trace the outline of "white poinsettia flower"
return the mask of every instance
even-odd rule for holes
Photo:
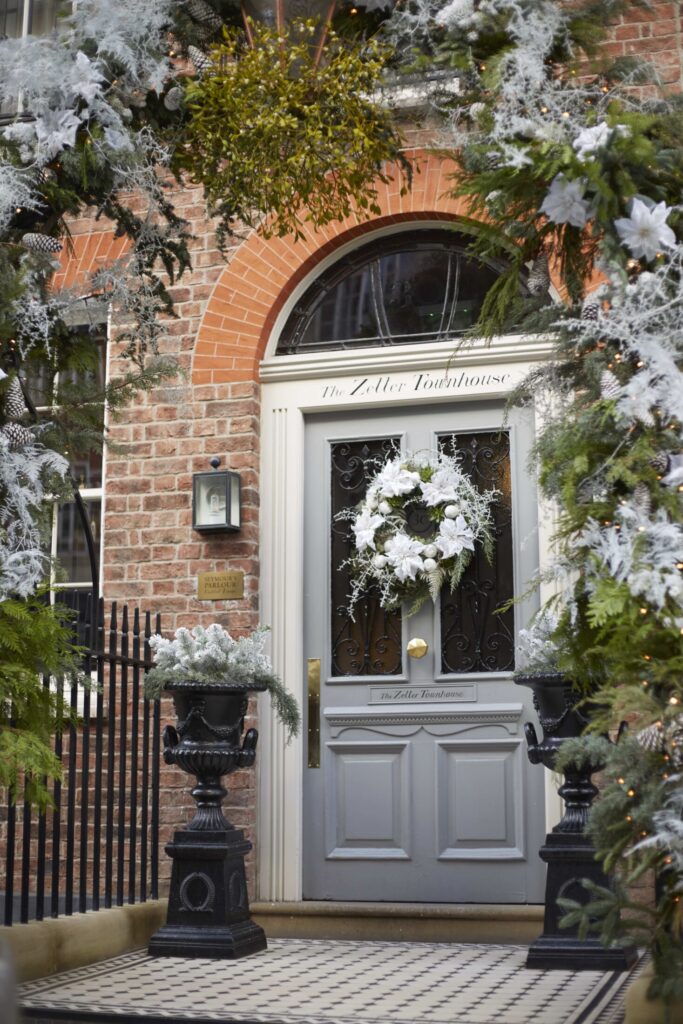
[[[375,550],[375,532],[384,522],[384,518],[380,515],[374,514],[369,511],[364,511],[358,515],[352,527],[355,534],[355,542],[357,551],[361,551],[369,547]]]
[[[420,482],[420,477],[419,473],[405,469],[397,458],[386,464],[377,478],[376,485],[379,493],[385,497],[395,497],[407,494],[415,488]]]
[[[622,242],[636,258],[654,259],[660,250],[676,245],[676,235],[666,222],[671,209],[663,201],[651,207],[637,197],[632,200],[630,217],[615,220],[615,226]]]
[[[79,50],[75,59],[75,66],[77,70],[76,81],[73,87],[74,94],[79,96],[89,104],[103,92],[104,77],[86,54]]]
[[[452,501],[456,499],[458,485],[460,481],[459,476],[450,466],[444,466],[434,473],[430,481],[422,482],[421,487],[424,502],[429,508],[447,501]]]
[[[444,519],[440,525],[439,532],[435,540],[436,547],[441,551],[443,558],[447,558],[458,555],[465,549],[474,551],[474,534],[462,515],[458,515],[455,519]]]
[[[33,127],[42,158],[46,160],[52,159],[58,155],[63,149],[74,145],[77,131],[81,124],[81,119],[70,110],[50,110],[40,117],[36,118]]]
[[[600,122],[599,124],[582,130],[574,140],[572,145],[579,159],[583,160],[600,149],[605,147],[612,133],[612,129],[608,126],[606,122]]]
[[[585,181],[568,179],[559,173],[553,181],[547,194],[540,208],[540,212],[545,213],[548,219],[554,223],[567,223],[578,228],[584,227],[589,217],[590,203],[584,198],[585,186]]]
[[[419,541],[415,540],[404,533],[398,532],[386,542],[384,550],[388,562],[392,567],[399,581],[404,582],[408,579],[414,580],[418,572],[422,571],[424,565],[422,555],[424,545]]]

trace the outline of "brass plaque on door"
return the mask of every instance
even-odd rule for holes
[[[198,599],[203,600],[243,599],[244,595],[244,573],[239,571],[226,571],[224,572],[210,572],[198,574]]]

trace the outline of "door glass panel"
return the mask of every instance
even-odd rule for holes
[[[400,438],[386,438],[335,442],[331,443],[331,662],[330,671],[332,676],[367,676],[400,674],[402,669],[401,630],[401,612],[385,612],[380,606],[378,597],[370,593],[355,606],[354,619],[349,616],[348,601],[351,587],[349,572],[339,568],[352,553],[354,542],[350,521],[335,518],[343,510],[355,507],[365,494],[369,483],[380,465],[399,448]]]
[[[468,251],[470,239],[451,230],[421,230],[383,237],[347,254],[322,273],[310,286],[295,307],[282,330],[277,349],[278,355],[334,349],[445,341],[463,332],[475,323],[484,298],[500,272],[500,268],[469,258]]]
[[[513,567],[510,444],[509,433],[502,431],[440,435],[439,446],[448,453],[459,452],[462,467],[481,490],[496,489],[500,492],[492,507],[494,547],[493,557],[490,563],[479,546],[455,593],[441,592],[441,672],[446,673],[487,672],[505,671],[514,669],[514,608],[499,614],[496,610],[513,596]]]

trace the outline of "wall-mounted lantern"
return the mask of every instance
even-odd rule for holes
[[[219,471],[220,458],[215,457],[210,460],[212,472],[198,473],[193,475],[193,529],[205,532],[238,531],[241,526],[240,499],[240,477],[238,473],[229,471]]]

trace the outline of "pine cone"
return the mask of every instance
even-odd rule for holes
[[[635,505],[645,516],[649,516],[652,508],[652,502],[650,490],[647,485],[641,481],[634,487],[633,497]]]
[[[0,432],[8,442],[11,450],[21,449],[33,441],[33,436],[30,430],[20,424],[12,422],[5,425],[4,427],[0,428]]]
[[[662,727],[654,724],[643,729],[636,733],[635,738],[638,744],[644,749],[651,751],[663,751],[665,744],[664,732]]]
[[[167,110],[172,111],[177,111],[181,106],[183,95],[183,90],[178,86],[173,86],[165,96],[163,102]]]
[[[664,452],[658,452],[653,458],[649,460],[649,465],[659,474],[665,475],[669,471],[670,457],[668,453]]]
[[[527,287],[530,293],[535,296],[539,296],[544,295],[548,291],[550,284],[550,277],[548,263],[548,258],[546,253],[541,253],[535,258],[527,280]]]
[[[587,297],[582,304],[581,317],[582,320],[591,321],[597,321],[600,309],[600,303],[590,297]]]
[[[57,239],[51,236],[37,233],[27,233],[22,236],[21,243],[24,248],[30,251],[45,254],[60,252],[63,247],[61,242]]]
[[[195,68],[196,72],[200,76],[207,72],[211,68],[212,64],[211,59],[202,51],[198,48],[192,45],[188,46],[188,55],[190,60]]]
[[[214,9],[206,0],[186,0],[185,7],[186,11],[193,20],[206,25],[212,29],[217,31],[221,28],[223,21]]]
[[[16,375],[10,382],[5,398],[4,407],[5,418],[10,421],[16,421],[22,418],[26,411],[26,405],[20,383]]]
[[[601,397],[606,400],[615,400],[619,398],[621,393],[621,386],[616,376],[609,370],[607,369],[602,372],[600,380]]]

